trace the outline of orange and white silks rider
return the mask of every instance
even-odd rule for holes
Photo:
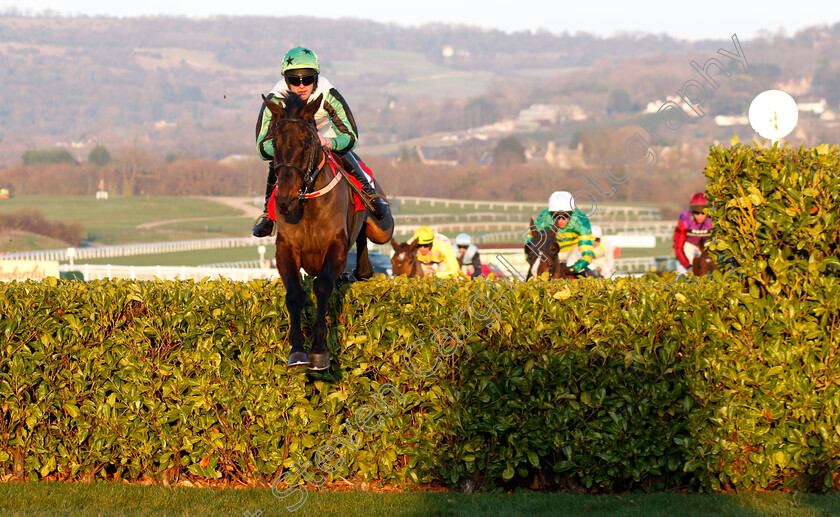
[[[458,262],[449,239],[441,234],[433,232],[428,226],[419,227],[410,241],[418,240],[417,257],[418,261],[423,265],[424,271],[428,277],[432,275],[443,278],[456,278],[462,275]]]

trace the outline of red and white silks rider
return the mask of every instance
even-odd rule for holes
[[[673,237],[674,249],[678,263],[677,268],[678,273],[682,275],[687,274],[691,269],[693,259],[700,254],[699,244],[710,237],[713,225],[711,218],[703,211],[710,206],[703,192],[697,192],[690,199],[689,208],[680,215]]]
[[[303,47],[296,47],[288,51],[284,57],[282,65],[282,78],[266,97],[271,102],[276,102],[287,92],[292,92],[298,95],[305,101],[310,102],[323,95],[321,105],[315,115],[315,122],[321,144],[332,151],[333,155],[339,158],[344,169],[360,182],[366,198],[364,201],[375,217],[381,220],[386,217],[389,211],[389,204],[383,197],[377,194],[372,184],[372,179],[367,176],[353,150],[358,140],[356,123],[348,105],[343,97],[330,83],[326,78],[320,77],[320,65],[317,55],[310,49]],[[265,139],[273,115],[263,102],[256,125],[256,137],[258,153],[263,160],[272,160],[274,153],[273,143]],[[265,197],[264,213],[256,220],[252,233],[259,238],[274,234],[274,223],[267,216],[268,202],[277,180],[273,167],[269,166]]]

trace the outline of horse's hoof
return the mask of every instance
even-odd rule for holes
[[[305,352],[299,351],[295,351],[290,354],[287,366],[293,367],[296,366],[309,366],[311,361],[309,355]]]
[[[328,352],[323,352],[321,353],[310,353],[309,358],[311,363],[309,369],[318,371],[322,370],[326,370],[330,365],[330,356]]]

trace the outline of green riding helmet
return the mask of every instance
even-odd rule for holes
[[[282,67],[282,75],[289,75],[302,76],[319,74],[320,70],[319,61],[317,55],[311,50],[305,47],[297,47],[288,51],[284,57]]]

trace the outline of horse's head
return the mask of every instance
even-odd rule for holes
[[[525,252],[530,266],[528,278],[533,276],[538,277],[544,272],[548,272],[551,279],[567,278],[569,275],[565,262],[558,259],[559,248],[553,229],[541,230],[537,230],[533,223],[533,218],[530,225],[530,232],[531,240],[525,244]]]
[[[700,252],[699,256],[695,256],[692,262],[692,273],[696,276],[703,276],[712,272],[718,269],[714,259],[705,251],[705,238],[698,243],[698,247]]]
[[[422,276],[422,269],[416,256],[416,252],[418,244],[417,238],[410,243],[398,243],[392,238],[390,242],[394,250],[394,254],[391,259],[392,267],[392,272],[394,276],[404,275],[409,277]],[[419,270],[420,274],[415,273]]]
[[[314,116],[322,102],[322,95],[308,103],[290,91],[283,96],[281,105],[263,96],[266,108],[272,113],[272,120],[265,138],[273,143],[274,157],[272,161],[277,177],[277,190],[275,201],[278,212],[284,215],[289,215],[301,207],[300,192],[304,189],[306,178],[314,172],[320,150],[320,143],[314,123]]]

